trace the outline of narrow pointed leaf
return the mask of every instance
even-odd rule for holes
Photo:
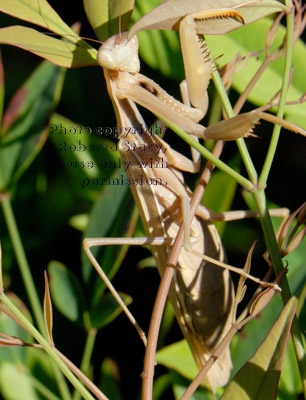
[[[53,325],[53,316],[52,303],[49,288],[48,277],[46,271],[45,271],[44,275],[45,281],[45,285],[44,304],[43,308],[44,312],[44,317],[45,325],[47,332],[50,345],[54,345],[53,337],[52,333]]]
[[[97,65],[96,60],[97,51],[92,48],[88,49],[83,47],[83,42],[79,40],[79,44],[74,44],[70,42],[60,40],[41,33],[34,29],[21,26],[13,26],[0,29],[0,43],[13,45],[33,53],[55,64],[63,67],[72,68],[93,65]]]
[[[25,342],[21,339],[13,336],[7,335],[3,333],[0,333],[0,347],[11,347],[24,346],[25,344]]]
[[[2,123],[2,119],[4,104],[5,85],[4,83],[4,71],[3,66],[1,52],[0,55],[0,127]]]
[[[56,12],[49,4],[46,0],[0,0],[0,10],[3,12],[26,21],[33,23],[59,34],[69,35],[69,39],[72,41],[77,42],[78,38],[75,33],[60,17]]]
[[[8,106],[3,117],[3,127],[0,151],[0,174],[1,186],[5,187],[16,182],[32,162],[41,149],[47,138],[48,134],[48,130],[47,126],[49,117],[57,104],[62,87],[64,75],[62,70],[49,63],[42,63],[33,73],[23,86],[17,91]]]
[[[235,398],[242,400],[261,400],[259,399],[271,400],[276,398],[278,384],[283,362],[286,347],[290,332],[291,325],[297,305],[297,299],[292,297],[286,306],[261,345],[253,356],[241,370],[236,375],[227,388],[221,400],[227,400]]]
[[[120,32],[126,31],[134,5],[134,0],[123,1],[121,0],[83,0],[84,6],[88,19],[98,38],[102,41],[104,41],[108,38]]]

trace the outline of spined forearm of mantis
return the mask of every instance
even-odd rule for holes
[[[298,126],[280,119],[270,114],[260,111],[255,110],[251,112],[238,115],[230,120],[222,121],[207,128],[198,123],[204,116],[206,112],[208,104],[208,99],[206,90],[211,76],[212,67],[209,56],[199,48],[202,63],[205,67],[205,90],[203,95],[197,97],[196,103],[202,105],[201,109],[192,107],[182,103],[171,96],[152,80],[139,73],[140,66],[138,56],[138,38],[135,36],[129,41],[126,32],[112,37],[105,42],[98,52],[98,63],[109,70],[109,77],[116,85],[118,98],[127,98],[151,111],[155,114],[173,122],[189,133],[203,139],[226,140],[234,140],[251,135],[255,126],[261,118],[273,123],[277,123],[288,129],[300,134],[306,136],[306,132]],[[194,72],[199,70],[198,61],[193,66]],[[190,86],[188,80],[186,80],[188,93],[190,99]],[[200,83],[202,79],[200,75],[198,79]],[[114,53],[112,49],[116,50]]]
[[[251,23],[272,13],[283,11],[289,11],[287,7],[277,1],[261,0],[250,1],[232,0],[227,1],[219,0],[215,1],[209,0],[166,0],[161,4],[150,12],[138,20],[131,28],[128,36],[129,40],[140,31],[145,30],[157,29],[178,30],[179,32],[186,79],[190,101],[194,107],[199,108],[206,114],[208,104],[206,92],[211,77],[212,69],[209,62],[204,62],[204,60],[209,61],[209,55],[203,44],[201,35],[206,34],[218,35],[226,33],[241,27],[242,25]]]

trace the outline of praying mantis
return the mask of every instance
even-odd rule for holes
[[[182,42],[185,66],[190,63],[190,69],[186,68],[187,87],[190,100],[195,108],[191,108],[176,101],[166,94],[152,81],[140,74],[136,68],[128,66],[127,70],[121,71],[121,66],[116,72],[116,64],[112,66],[106,65],[104,50],[112,55],[116,49],[130,50],[130,44],[135,47],[127,56],[127,60],[137,58],[137,40],[133,38],[133,27],[127,36],[123,33],[104,45],[99,55],[99,62],[102,64],[109,92],[114,105],[119,128],[130,128],[130,135],[120,139],[121,146],[126,141],[140,146],[132,155],[122,152],[123,159],[128,163],[134,164],[130,170],[132,180],[136,180],[141,173],[150,184],[131,187],[145,226],[151,238],[138,240],[138,244],[151,243],[160,270],[164,268],[171,244],[182,221],[185,225],[186,239],[185,247],[181,253],[175,279],[170,291],[170,296],[180,325],[193,350],[195,357],[201,364],[231,324],[233,290],[228,271],[217,268],[211,263],[203,261],[197,253],[209,253],[215,260],[224,261],[224,254],[220,239],[210,220],[210,212],[203,207],[197,208],[197,216],[188,221],[188,207],[192,193],[184,183],[179,170],[196,171],[197,165],[174,151],[161,139],[153,137],[144,128],[141,136],[139,126],[145,127],[144,122],[134,103],[139,103],[148,109],[175,122],[191,134],[206,138],[210,137],[232,139],[248,134],[256,122],[263,114],[257,112],[241,115],[230,121],[226,121],[206,129],[198,123],[206,111],[208,105],[206,91],[211,75],[210,63],[203,63],[201,52],[198,65],[192,62],[193,56],[199,54],[194,50],[188,55],[188,41],[184,35]],[[264,8],[268,14],[266,2],[251,1],[246,3],[228,2],[233,9],[221,10],[215,9],[224,2],[216,2],[211,5],[207,2],[192,2],[200,8],[196,10],[190,8],[191,3],[173,2],[167,1],[157,13],[160,20],[167,7],[180,5],[182,12],[170,27],[184,27],[184,32],[191,32],[190,39],[197,51],[197,33],[189,26],[199,26],[199,22],[192,14],[204,9],[200,14],[202,19],[204,13],[209,17],[204,21],[203,33],[209,24],[216,28],[216,33],[221,34],[223,23],[233,22],[239,27],[244,23],[251,22],[243,8],[249,8],[252,16],[256,6]],[[227,381],[231,366],[228,346],[208,378],[211,387],[222,385]],[[221,298],[218,322],[215,318],[203,323],[201,318],[205,319],[209,310],[204,303],[216,302],[215,292],[210,295],[204,286],[205,282],[209,286],[219,287]],[[169,165],[163,169],[145,167],[151,155],[148,150],[152,148],[164,150],[162,159]],[[89,246],[101,244],[124,243],[124,241],[86,239],[85,244],[86,252],[90,255]],[[194,97],[198,85],[191,83],[194,67],[196,72],[200,72],[201,79],[197,76],[196,82],[206,83]],[[199,309],[202,314],[198,322],[194,316]],[[233,129],[233,136],[229,137],[227,132],[237,125],[239,129]],[[205,296],[199,299],[199,308],[194,300],[200,294]],[[212,286],[205,275],[211,274]],[[190,291],[190,282],[194,278],[195,284]],[[147,23],[141,28],[136,29],[151,29]],[[213,20],[222,14],[225,19]],[[203,335],[209,336],[204,344]],[[161,160],[159,151],[155,158]],[[124,60],[120,52],[119,61]],[[158,181],[168,183],[158,185]]]
[[[180,9],[178,16],[167,16],[167,11],[174,7],[172,0],[168,0],[135,24],[130,31],[111,37],[101,47],[98,54],[98,62],[103,68],[109,94],[113,104],[119,130],[119,149],[123,162],[129,166],[127,173],[130,182],[141,182],[141,177],[145,176],[145,183],[130,186],[149,240],[137,238],[133,240],[107,239],[84,239],[84,249],[89,258],[139,332],[143,335],[135,320],[116,293],[90,250],[93,246],[130,243],[139,244],[150,243],[161,277],[163,275],[169,252],[169,245],[178,233],[179,226],[183,222],[185,230],[185,247],[181,251],[174,279],[170,289],[169,296],[179,324],[199,367],[203,365],[213,350],[231,326],[234,294],[229,272],[203,260],[202,254],[206,254],[224,266],[224,252],[220,238],[214,226],[210,221],[210,212],[203,206],[198,207],[195,217],[189,220],[189,205],[192,194],[184,182],[181,171],[198,172],[197,156],[191,161],[172,149],[162,140],[149,134],[135,102],[166,119],[172,121],[190,134],[204,139],[231,140],[249,135],[260,118],[268,119],[273,122],[284,123],[273,116],[256,111],[238,116],[205,129],[199,122],[206,113],[208,105],[207,87],[211,77],[212,69],[207,54],[199,42],[198,33],[205,33],[210,31],[209,23],[215,28],[215,33],[222,33],[248,22],[254,8],[262,2],[234,3],[232,9],[203,9],[203,2],[187,2],[198,6],[197,10],[189,10],[185,17]],[[181,42],[187,83],[182,88],[185,98],[189,98],[194,108],[190,107],[187,100],[182,104],[163,91],[155,82],[139,73],[138,42],[135,35],[139,30],[159,28],[172,29],[175,24],[179,25]],[[207,376],[210,387],[223,386],[228,382],[231,366],[230,353],[228,346]],[[156,167],[146,168],[151,159],[151,148],[159,149],[154,159]],[[131,154],[123,150],[127,144],[136,149]],[[163,14],[169,19],[166,24],[159,19]],[[181,2],[175,2],[183,7],[184,14],[187,6]],[[265,15],[273,11],[263,7]],[[127,127],[131,128],[131,133],[123,134]],[[297,132],[305,134],[300,128],[292,128]],[[164,163],[166,167],[158,167]]]

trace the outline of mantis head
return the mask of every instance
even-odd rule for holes
[[[128,38],[128,32],[123,32],[123,33],[115,35],[106,40],[99,49],[97,59],[98,64],[104,68],[111,70],[118,71],[122,71],[126,72],[135,73],[139,72],[140,68],[140,63],[138,55],[138,51],[139,43],[137,37],[133,36],[129,41]]]

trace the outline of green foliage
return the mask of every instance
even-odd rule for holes
[[[134,0],[129,0],[122,3],[120,0],[110,0],[99,2],[95,0],[84,0],[84,6],[88,19],[98,38],[102,41],[104,41],[118,32],[119,25],[122,32],[126,30],[132,13],[134,4]]]
[[[43,63],[20,89],[15,95],[9,104],[3,116],[1,158],[0,156],[1,168],[0,184],[2,190],[15,183],[31,164],[34,159],[42,148],[48,136],[48,131],[46,120],[58,103],[60,93],[63,82],[63,71],[49,63]]]
[[[30,400],[38,400],[39,398],[28,376],[24,373],[19,370],[18,366],[9,363],[3,362],[0,368],[0,380],[2,392],[3,397],[9,400],[18,400],[22,398],[26,398]],[[15,384],[18,382],[18,385]]]
[[[125,177],[113,136],[99,133],[95,126],[105,127],[115,133],[115,121],[100,71],[96,69],[66,73],[65,68],[96,66],[97,50],[80,38],[45,0],[0,0],[0,10],[4,13],[43,28],[43,33],[23,25],[0,28],[0,42],[21,48],[49,61],[40,64],[20,87],[5,109],[4,93],[19,83],[27,66],[20,51],[9,65],[10,50],[3,48],[6,80],[0,66],[0,113],[2,117],[0,149],[0,200],[3,212],[1,216],[1,241],[3,248],[3,278],[5,293],[13,291],[28,302],[26,306],[14,295],[14,303],[25,318],[15,316],[19,324],[14,321],[4,301],[0,302],[0,398],[5,400],[78,399],[81,395],[71,394],[58,368],[68,363],[55,357],[56,368],[49,358],[54,349],[44,342],[45,328],[42,316],[43,271],[47,268],[53,306],[49,303],[48,329],[54,339],[55,345],[91,378],[97,378],[99,388],[109,399],[138,398],[141,366],[133,364],[143,360],[144,348],[134,333],[129,335],[125,316],[118,317],[123,312],[97,274],[81,247],[81,240],[87,237],[130,237],[136,225],[135,207],[127,186],[110,184]],[[280,297],[275,296],[259,317],[249,322],[232,342],[233,378],[225,390],[218,390],[216,395],[200,386],[190,399],[237,399],[274,399],[276,391],[279,399],[297,400],[302,392],[295,352],[291,340],[286,349],[295,303],[292,299],[284,309]],[[110,280],[116,277],[115,284],[126,306],[133,302],[137,314],[149,315],[157,288],[150,279],[151,267],[140,271],[133,267],[147,255],[143,249],[128,252],[127,246],[104,247],[92,250]],[[225,35],[207,36],[207,43],[220,69],[239,53],[241,57],[250,56],[238,64],[230,94],[232,103],[245,89],[250,79],[260,67],[265,58],[264,52],[254,57],[248,53],[262,49],[272,20],[263,19]],[[164,323],[156,362],[168,368],[169,372],[157,370],[153,398],[157,400],[181,397],[198,372],[186,341],[173,342],[172,334],[181,335],[172,324],[173,314]],[[300,178],[306,174],[302,139],[288,134],[283,140],[285,149],[280,149],[269,183],[273,189],[267,194],[276,203],[297,208],[296,193],[302,202],[306,194]],[[141,58],[153,69],[158,82],[166,77],[182,81],[184,74],[178,34],[172,31],[148,30],[139,33]],[[120,29],[126,30],[134,1],[84,0],[84,7],[89,21],[98,38],[104,41]],[[246,252],[260,232],[256,222],[234,224],[221,222],[217,229],[224,234],[224,245],[231,259],[243,265]],[[204,196],[204,204],[216,212],[242,207],[236,195],[237,181],[223,172],[215,171]],[[268,63],[265,71],[249,95],[248,102],[262,107],[281,89],[284,73],[283,58]],[[305,263],[306,241],[284,259],[289,266],[288,278],[291,291],[299,296],[298,314],[302,322],[305,315]],[[306,91],[304,75],[305,45],[300,38],[293,49],[294,70],[287,99],[296,102]],[[306,128],[305,103],[285,106],[286,119]],[[248,142],[256,166],[260,170],[268,147],[265,132],[262,140]],[[137,1],[132,18],[133,23],[161,2]],[[245,167],[231,144],[223,160],[237,171]],[[280,25],[269,53],[281,46],[286,29]],[[32,347],[34,333],[27,332],[36,325],[41,334],[34,339],[46,352]],[[84,398],[91,399],[91,395],[78,387],[79,379],[67,376]],[[252,274],[263,262],[256,254],[252,262]],[[222,109],[219,103],[216,114],[207,116],[212,120],[218,119]],[[16,345],[14,337],[22,339],[28,347]],[[64,37],[59,39],[47,35],[45,29]],[[214,89],[210,87],[210,99],[217,99]],[[131,384],[135,370],[138,384]],[[4,339],[10,341],[11,346],[3,347]],[[90,86],[82,83],[89,75]],[[238,390],[246,385],[246,390],[238,395]],[[165,141],[172,140],[167,131]],[[88,127],[92,127],[90,134],[85,134]],[[29,268],[23,249],[29,258]],[[171,81],[166,79],[171,92]],[[192,186],[197,183],[189,177]],[[147,305],[151,289],[153,294]]]
[[[184,79],[184,71],[183,62],[181,56],[178,34],[174,31],[158,30],[150,30],[148,31],[141,31],[138,36],[140,41],[140,45],[139,52],[143,60],[152,68],[159,71],[165,76],[174,78],[178,80]],[[136,22],[142,15],[144,15],[161,3],[157,0],[150,0],[152,1],[140,2],[138,1],[135,6],[132,17],[132,22]]]
[[[223,400],[232,399],[234,395],[242,399],[270,399],[274,398],[277,391],[279,378],[291,326],[292,320],[294,316],[297,304],[297,298],[292,298],[286,305],[277,321],[262,343],[247,363],[238,373],[227,387],[222,397]]]
[[[223,56],[216,61],[221,68],[238,54],[243,57],[250,53],[259,51],[264,47],[267,33],[271,25],[271,21],[267,18],[232,32],[222,37],[218,36],[209,36],[207,39],[213,57]],[[279,91],[282,85],[284,62],[283,57],[270,62],[263,74],[257,82],[255,87],[249,95],[248,100],[254,104],[260,106],[271,101],[271,97]],[[303,61],[306,56],[306,46],[300,38],[295,45],[293,51],[293,57],[292,62],[294,67],[294,71],[292,79],[287,95],[287,101],[300,99],[306,91],[306,85],[303,78]],[[251,76],[253,76],[260,67],[265,57],[265,52],[260,52],[257,57],[253,57],[248,60],[238,74],[235,75],[233,82],[233,88],[241,94],[245,89]],[[305,104],[290,105],[286,109],[286,119],[299,125],[306,129]],[[280,46],[285,35],[286,29],[282,26],[280,26],[269,53],[275,50]],[[223,48],[230,49],[223,55]]]
[[[57,65],[68,68],[79,67],[96,64],[96,53],[93,48],[91,52],[86,48],[81,47],[78,45],[52,38],[33,29],[20,26],[13,26],[15,27],[2,28],[0,32],[1,43],[11,44],[31,52]],[[68,36],[75,36],[74,32]]]
[[[182,375],[191,380],[193,379],[197,372],[197,368],[193,358],[189,347],[186,341],[184,339],[183,341],[177,342],[166,347],[157,352],[156,357],[156,361],[161,364],[169,368],[178,372]]]
[[[79,282],[72,272],[67,269],[63,264],[53,261],[48,265],[48,273],[49,275],[51,292],[54,303],[60,312],[67,318],[73,322],[81,322],[85,308],[86,302]]]

